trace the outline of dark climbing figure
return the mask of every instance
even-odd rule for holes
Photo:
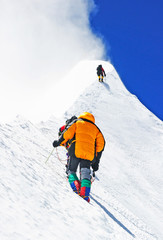
[[[99,65],[96,70],[97,70],[97,74],[98,76],[99,82],[103,82],[104,75],[106,78],[106,74],[105,71],[102,66],[103,65]]]

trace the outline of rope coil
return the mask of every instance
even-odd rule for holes
[[[64,159],[64,160],[60,158],[58,152],[57,148],[56,147],[56,152],[58,160],[63,164],[63,162],[66,162],[67,160],[68,159]]]

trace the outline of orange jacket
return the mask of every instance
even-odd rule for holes
[[[85,112],[79,116],[77,121],[76,121],[64,132],[62,137],[63,141],[61,142],[61,146],[62,145],[69,140],[72,139],[72,143],[70,147],[70,157],[73,153],[78,158],[80,158],[92,161],[97,154],[98,153],[103,151],[105,143],[104,137],[99,129],[95,124],[95,120],[93,115],[91,113]]]

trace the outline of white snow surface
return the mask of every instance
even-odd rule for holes
[[[139,100],[126,89],[112,65],[108,62],[98,61],[84,61],[77,65],[63,82],[65,91],[61,96],[63,99],[68,91],[73,103],[60,120],[52,116],[48,121],[34,124],[20,116],[13,122],[0,125],[0,174],[1,178],[0,185],[0,240],[7,240],[74,240],[78,239],[83,240],[101,239],[112,240],[129,240],[133,239],[144,240],[163,240],[163,198],[162,194],[163,186],[163,168],[162,164],[163,154],[163,124],[160,120],[141,104]],[[99,170],[96,174],[96,178],[91,187],[91,200],[89,204],[77,195],[73,193],[66,178],[64,162],[58,160],[58,156],[62,160],[66,160],[64,147],[58,147],[58,155],[56,149],[45,164],[47,158],[53,149],[52,143],[57,137],[58,128],[64,124],[65,120],[75,114],[77,116],[87,110],[95,115],[96,123],[103,133],[106,141],[106,145],[101,160]],[[107,75],[102,84],[97,81],[96,68],[101,62]]]

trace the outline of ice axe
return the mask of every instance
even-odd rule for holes
[[[91,178],[91,182],[92,184],[95,180],[95,172],[93,171]]]

